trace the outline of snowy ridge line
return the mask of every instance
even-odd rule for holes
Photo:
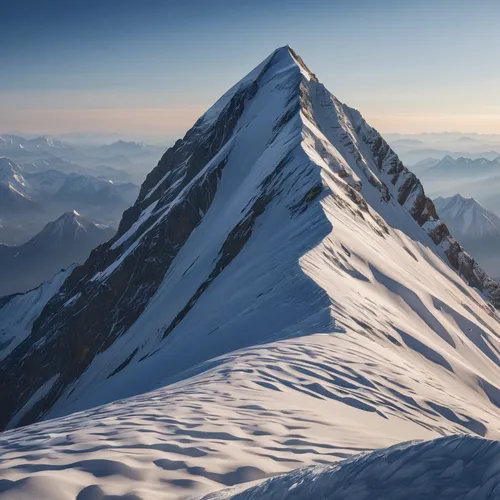
[[[198,119],[193,128],[186,135],[182,141],[189,141],[191,135],[195,135],[198,128],[201,132],[210,124],[217,120],[221,114],[231,105],[232,98],[238,93],[247,94],[251,97],[256,91],[255,87],[261,78],[272,64],[274,59],[282,49],[278,49],[272,54],[223,96],[203,115]],[[229,157],[232,139],[238,132],[237,126],[221,149],[215,154],[201,170],[179,190],[171,203],[160,209],[163,213],[160,218],[155,221],[154,226],[158,223],[167,215],[169,211],[211,168],[221,161],[223,156]],[[151,203],[146,206],[141,214],[145,214],[139,224],[135,227],[135,231],[128,230],[112,245],[111,249],[115,249],[127,242],[135,233],[139,226],[144,224],[152,216],[156,216],[154,209],[159,199],[154,202],[154,207],[150,209]],[[165,182],[172,173],[170,169],[151,189],[145,193],[141,192],[136,203],[140,206],[154,195],[161,184]],[[176,187],[181,185],[187,175],[183,173],[182,177],[174,182],[167,190],[175,192]],[[187,166],[193,155],[189,153],[189,156],[175,168],[180,169]],[[165,196],[168,192],[160,196]]]
[[[341,175],[349,186],[364,193],[361,178],[365,178],[380,191],[381,200],[388,202],[392,195],[411,215],[443,253],[446,260],[466,281],[469,285],[484,293],[486,298],[496,309],[500,309],[500,285],[491,279],[450,233],[445,223],[439,218],[432,200],[426,197],[423,186],[416,176],[404,166],[398,157],[376,130],[369,126],[358,111],[343,104],[320,83],[314,80],[306,85],[300,84],[301,93],[309,94],[301,99],[301,118],[306,130],[312,122],[318,129],[312,133],[320,132],[324,139],[329,140],[322,134],[323,130],[331,136],[331,130],[341,130],[345,135],[343,139],[340,135],[331,145],[339,140],[348,150],[349,155],[353,155],[356,160],[355,168],[341,168]],[[321,108],[327,107],[336,111],[328,116],[337,116],[342,122],[342,127],[337,123],[327,123],[322,126],[315,122],[315,118],[323,116]],[[318,162],[317,153],[306,146],[305,150],[313,162],[321,166]],[[376,163],[372,163],[366,158],[370,153],[374,155]],[[363,143],[371,146],[371,151],[363,151]],[[380,219],[371,212],[371,216],[380,225]],[[396,192],[391,193],[388,186],[396,186]],[[334,148],[332,154],[337,155],[338,151]],[[356,174],[356,167],[362,170]]]

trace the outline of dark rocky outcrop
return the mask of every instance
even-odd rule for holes
[[[486,274],[477,263],[453,237],[444,223],[439,218],[432,200],[426,197],[422,184],[415,175],[406,168],[379,133],[370,127],[362,118],[363,128],[369,133],[363,133],[362,138],[366,143],[370,144],[378,168],[391,176],[391,183],[399,188],[397,201],[402,205],[406,207],[414,219],[429,235],[434,243],[442,247],[450,265],[462,276],[469,285],[484,293],[487,298],[496,309],[500,309],[500,285]],[[360,128],[357,133],[362,133]]]

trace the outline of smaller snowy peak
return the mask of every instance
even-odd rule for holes
[[[49,279],[58,271],[76,262],[81,263],[85,261],[92,250],[114,236],[115,230],[87,219],[74,210],[63,214],[57,219],[46,224],[42,230],[27,242],[21,245],[0,247],[2,251],[2,259],[0,259],[0,296],[23,292],[36,287],[41,283]]]
[[[44,238],[48,236],[52,237],[65,235],[65,237],[72,235],[76,238],[78,233],[83,232],[96,231],[108,231],[111,237],[114,233],[114,230],[101,224],[97,224],[80,215],[76,210],[72,210],[63,214],[56,220],[48,223],[37,236]]]
[[[459,238],[464,237],[478,239],[488,236],[500,236],[500,217],[488,210],[473,198],[466,198],[459,194],[446,198],[440,197],[434,200],[435,206],[440,217],[448,226],[452,234]]]
[[[465,205],[475,205],[482,206],[474,198],[470,197],[468,198],[460,194],[456,194],[449,197],[439,197],[434,200],[435,204],[440,204],[441,208],[459,207],[463,207]]]

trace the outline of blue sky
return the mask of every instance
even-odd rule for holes
[[[497,0],[398,0],[343,0],[301,0],[185,0],[181,2],[150,0],[91,0],[76,2],[48,0],[44,2],[26,0],[22,2],[4,2],[0,18],[0,132],[16,130],[34,133],[54,133],[91,131],[172,138],[180,136],[209,105],[278,46],[290,44],[332,92],[349,105],[357,107],[371,123],[383,131],[414,132],[452,130],[500,133],[500,68],[498,64],[500,4]]]

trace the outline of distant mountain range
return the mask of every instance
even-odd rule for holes
[[[414,171],[427,176],[432,175],[448,175],[452,176],[463,175],[468,176],[472,173],[477,176],[481,176],[495,174],[500,174],[500,156],[490,159],[484,157],[476,158],[459,157],[455,158],[450,155],[447,155],[440,160],[433,158],[427,158],[417,163],[413,166]]]
[[[90,219],[100,220],[109,225],[115,225],[124,210],[132,204],[138,195],[139,189],[135,184],[111,181],[80,173],[68,173],[53,169],[31,172],[26,172],[22,167],[6,157],[0,157],[0,243],[15,244],[24,241],[38,231],[50,220],[67,211],[76,210]]]
[[[390,144],[395,150],[401,159],[408,165],[413,165],[429,157],[439,160],[448,155],[454,158],[467,157],[475,159],[482,158],[486,158],[492,160],[500,156],[500,134],[481,134],[441,133],[425,133],[423,134],[388,134]]]
[[[117,226],[123,211],[133,204],[139,192],[138,184],[142,182],[152,163],[156,164],[163,154],[164,148],[139,142],[117,140],[110,144],[75,144],[43,136],[32,138],[11,134],[2,134],[0,138],[0,243],[18,245],[26,241],[42,229],[45,224],[67,211],[75,210],[91,220],[98,220],[108,225]]]
[[[472,197],[493,212],[500,213],[500,198],[498,194],[500,190],[500,156],[492,159],[463,157],[455,158],[449,155],[441,159],[427,158],[419,162],[412,167],[413,172],[420,178],[430,196],[434,198],[441,197],[450,197],[458,193],[465,197]]]
[[[440,197],[434,200],[435,207],[440,217],[446,224],[451,232],[488,273],[496,279],[500,278],[500,217],[494,213],[488,210],[473,198],[466,198],[458,194],[447,198]]]
[[[40,137],[29,139],[16,135],[0,135],[0,155],[8,157],[28,170],[45,170],[53,168],[67,172],[90,173],[98,177],[109,172],[109,168],[113,169],[115,180],[141,182],[151,163],[158,162],[165,148],[136,142],[117,141],[111,144],[95,146],[95,145],[70,144],[66,142],[45,137]]]
[[[0,296],[22,292],[38,286],[43,282],[49,279],[57,272],[75,262],[81,263],[85,261],[92,249],[111,238],[115,232],[112,228],[94,223],[84,218],[76,212],[70,212],[64,214],[56,220],[47,224],[41,232],[24,244],[19,246],[0,245]]]

